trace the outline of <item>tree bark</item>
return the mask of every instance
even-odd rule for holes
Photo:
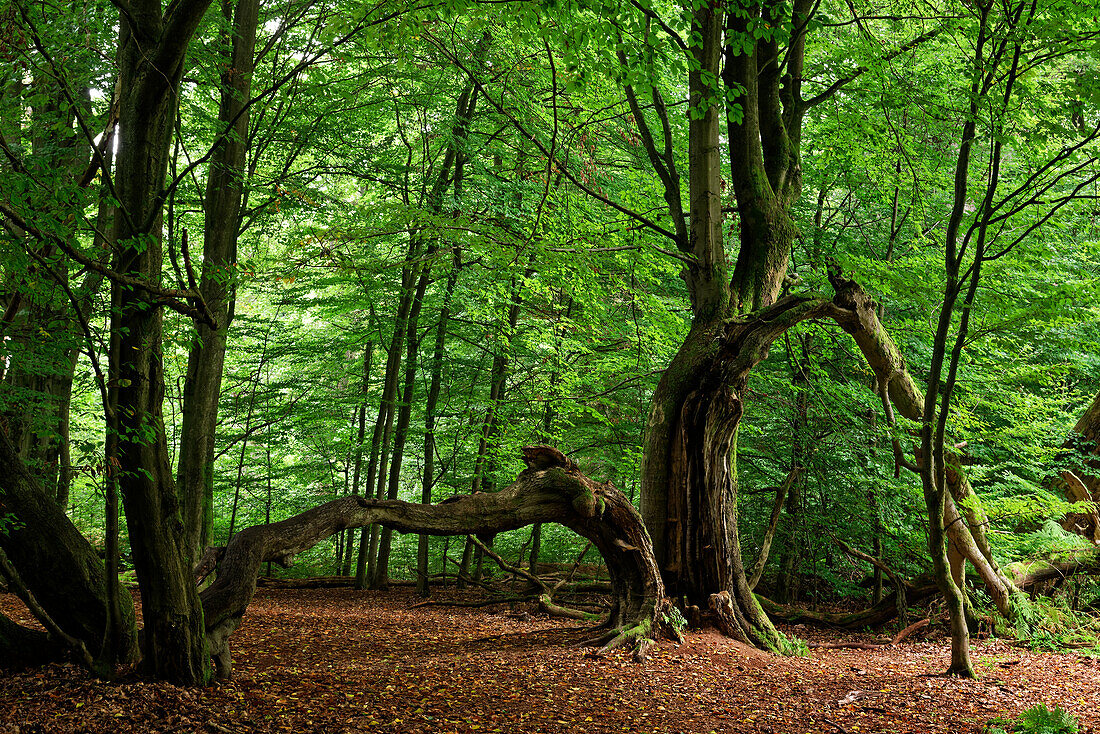
[[[433,347],[430,382],[424,408],[424,461],[421,486],[421,504],[430,504],[435,479],[436,429],[436,412],[441,388],[444,351],[451,310],[451,300],[456,286],[462,258],[461,251],[456,244],[454,254],[452,267],[448,275]],[[423,533],[418,539],[417,561],[418,565],[417,592],[420,596],[429,596],[428,584],[429,536]]]
[[[1100,504],[1100,393],[1098,393],[1076,423],[1070,436],[1062,445],[1063,450],[1059,458],[1064,468],[1060,470],[1056,485],[1060,485],[1068,500],[1072,502],[1091,502]],[[1095,508],[1091,511],[1068,513],[1061,523],[1064,528],[1088,538],[1094,543],[1100,543],[1100,514]]]
[[[192,566],[169,461],[162,411],[164,392],[162,341],[162,313],[159,299],[147,288],[123,286],[117,280],[113,282],[109,381],[112,418],[108,429],[118,440],[118,483],[126,512],[132,551],[142,597],[145,665],[152,675],[181,684],[203,683],[210,678],[209,656],[205,644],[201,607],[191,573]],[[115,179],[118,208],[114,226],[116,254],[113,271],[155,290],[160,288],[162,263],[161,214],[167,164],[187,46],[210,0],[187,0],[162,8],[158,0],[139,0],[119,15],[120,134]]]
[[[419,318],[430,277],[430,261],[420,266],[420,273],[410,306],[405,329],[405,343],[406,349],[404,382],[401,393],[401,401],[397,413],[386,497],[390,500],[398,499],[405,446],[411,419],[411,412],[416,383],[419,349]],[[371,579],[371,589],[387,588],[389,581],[388,572],[393,530],[384,526],[379,530],[379,548],[374,574]],[[430,258],[435,248],[430,243],[425,254]]]
[[[356,411],[357,431],[357,440],[354,448],[353,473],[351,492],[355,496],[360,495],[366,423],[367,399],[368,395],[370,371],[373,354],[373,343],[369,341],[364,349],[362,364],[362,371],[360,403]],[[350,531],[345,533],[346,543],[341,571],[344,576],[350,576],[354,546],[354,536]],[[269,517],[266,522],[271,522]]]

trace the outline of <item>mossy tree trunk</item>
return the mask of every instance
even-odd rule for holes
[[[743,411],[742,396],[751,368],[766,356],[768,345],[793,323],[816,314],[805,298],[778,302],[796,229],[789,213],[800,192],[799,131],[805,105],[798,95],[804,28],[794,33],[787,72],[780,74],[777,45],[759,40],[745,51],[741,43],[754,19],[781,25],[806,16],[810,5],[798,2],[791,11],[778,3],[765,3],[743,14],[728,13],[720,3],[704,3],[692,13],[693,59],[689,76],[689,225],[669,233],[685,261],[683,276],[692,299],[692,327],[655,391],[648,423],[642,479],[642,510],[671,594],[700,606],[722,591],[729,595],[736,634],[754,645],[781,652],[786,646],[752,595],[745,572],[737,530],[738,486],[735,443]],[[655,141],[668,138],[669,124],[662,100],[653,100],[663,135],[653,136],[631,88],[627,89],[650,161],[662,179],[673,218],[682,207],[674,158]],[[731,274],[723,241],[723,156],[719,131],[725,122],[729,175],[737,205],[740,250]],[[721,101],[734,89],[739,93],[736,109]],[[777,329],[766,323],[772,316],[786,325]]]
[[[1076,423],[1070,436],[1063,444],[1060,459],[1062,464],[1057,481],[1069,501],[1100,503],[1100,393],[1098,393]],[[1095,543],[1100,543],[1100,515],[1095,505],[1090,509],[1067,514],[1062,523],[1064,528],[1085,536]]]

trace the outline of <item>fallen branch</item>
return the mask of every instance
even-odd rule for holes
[[[897,616],[897,594],[895,589],[878,603],[860,612],[841,613],[819,612],[778,604],[762,596],[756,596],[764,610],[771,618],[789,623],[807,623],[834,629],[844,629],[853,630],[880,626],[889,622]],[[923,576],[911,582],[904,582],[904,591],[909,604],[917,604],[939,593],[938,587],[932,578]]]
[[[926,618],[910,625],[902,630],[889,642],[876,643],[858,642],[816,643],[810,643],[808,647],[814,649],[860,649],[873,650],[892,646],[898,644],[916,631],[926,626],[930,623],[930,619]]]

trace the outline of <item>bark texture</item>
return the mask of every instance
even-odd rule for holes
[[[1100,393],[1098,393],[1076,424],[1071,435],[1063,445],[1063,463],[1070,465],[1059,472],[1059,482],[1067,499],[1072,502],[1091,502],[1096,504],[1089,510],[1067,514],[1062,523],[1064,528],[1082,535],[1095,543],[1100,543],[1100,513],[1096,509],[1100,502]]]
[[[226,334],[231,317],[233,300],[232,269],[235,265],[246,162],[249,117],[246,105],[250,95],[259,1],[255,0],[238,0],[232,18],[228,17],[233,6],[227,3],[223,7],[227,22],[232,21],[232,41],[226,49],[218,124],[222,136],[215,144],[208,176],[204,205],[205,226],[200,291],[216,324],[196,323],[197,334],[189,355],[184,390],[182,432],[179,451],[178,482],[187,546],[192,557],[196,557],[209,544],[213,510],[212,506],[214,442],[226,346]]]
[[[170,465],[163,418],[164,378],[162,344],[161,274],[163,257],[161,215],[171,141],[187,47],[210,0],[182,0],[163,8],[158,0],[138,0],[120,14],[119,50],[120,132],[116,161],[115,190],[118,203],[114,226],[114,272],[134,285],[113,280],[109,382],[108,441],[117,444],[117,482],[125,509],[131,546],[141,594],[145,625],[144,662],[152,675],[181,684],[204,683],[210,674],[199,600],[191,574],[192,565]]]

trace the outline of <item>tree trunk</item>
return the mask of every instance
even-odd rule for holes
[[[471,494],[494,491],[492,475],[495,470],[495,460],[493,455],[499,430],[500,408],[507,382],[512,341],[523,302],[522,289],[526,281],[534,273],[534,255],[532,255],[522,279],[513,279],[505,328],[500,336],[491,369],[487,411],[483,420],[471,485]],[[467,540],[459,567],[457,584],[460,589],[465,585],[464,578],[470,576],[471,561],[476,563],[475,579],[480,577],[482,555],[478,548],[475,555],[474,545]],[[492,546],[492,537],[486,542]]]
[[[145,288],[124,286],[113,280],[109,391],[112,417],[108,430],[118,439],[118,482],[127,516],[130,541],[142,597],[145,665],[151,674],[183,685],[208,681],[210,668],[200,604],[191,571],[192,565],[170,468],[163,418],[162,314],[158,298]],[[115,178],[118,207],[114,229],[116,253],[114,271],[156,289],[161,283],[161,209],[173,123],[177,110],[185,50],[210,0],[173,4],[165,16],[158,0],[140,0],[120,15],[119,67],[120,81],[120,137]]]
[[[421,488],[421,504],[430,504],[435,480],[436,428],[436,412],[441,388],[444,351],[451,310],[451,301],[456,285],[462,262],[461,250],[455,245],[452,267],[448,275],[433,348],[430,382],[425,403],[424,461]],[[418,565],[417,592],[420,596],[428,597],[428,585],[429,535],[423,534],[418,537],[417,561]]]
[[[406,350],[404,383],[396,422],[387,493],[387,500],[397,500],[399,491],[405,444],[411,419],[411,411],[415,388],[419,349],[419,319],[424,297],[430,278],[430,261],[420,266],[421,270],[408,313],[405,338]],[[388,570],[392,538],[392,529],[383,526],[380,531],[378,556],[374,574],[371,580],[371,588],[387,588],[389,583]],[[425,255],[430,258],[434,251],[434,245],[429,244]]]
[[[638,514],[624,494],[610,485],[597,483],[582,474],[572,462],[551,447],[528,447],[523,450],[528,467],[510,486],[491,494],[467,495],[434,506],[397,501],[348,497],[336,500],[279,523],[249,528],[238,534],[226,550],[217,581],[203,593],[208,637],[220,677],[231,675],[231,661],[228,638],[238,625],[255,591],[257,571],[265,559],[288,563],[297,554],[342,529],[378,523],[398,531],[441,535],[492,534],[540,522],[559,522],[592,541],[605,558],[612,586],[610,615],[604,626],[611,630],[601,639],[606,648],[654,636],[661,630],[676,634],[667,621],[668,605],[647,533]]]
[[[178,485],[188,553],[196,559],[209,543],[213,517],[213,483],[214,443],[228,329],[232,316],[234,296],[233,278],[241,211],[242,193],[248,149],[249,114],[245,105],[250,96],[259,2],[255,0],[237,0],[234,13],[232,4],[224,2],[222,8],[232,38],[223,38],[224,50],[221,97],[217,130],[222,137],[216,141],[209,168],[204,205],[204,243],[200,290],[217,328],[205,323],[196,324],[197,335],[190,351],[184,385],[178,471]]]
[[[7,555],[32,593],[54,621],[69,635],[81,641],[94,656],[103,654],[108,618],[108,596],[103,564],[93,548],[67,517],[62,509],[31,474],[15,452],[15,448],[5,433],[0,429],[0,515],[10,514],[18,519],[18,525],[0,533],[0,547]],[[112,669],[116,663],[132,663],[140,659],[133,605],[128,593],[123,590],[118,593],[117,604],[123,615],[115,660],[97,660],[97,668]],[[0,635],[0,657],[19,654],[19,649],[4,651],[3,640],[8,640],[25,651],[19,640],[30,640],[12,629],[10,636]]]
[[[1060,485],[1068,500],[1072,502],[1087,502],[1100,503],[1100,432],[1100,394],[1099,392],[1077,422],[1070,437],[1062,445],[1063,450],[1059,458],[1062,465],[1056,485]],[[1100,514],[1094,509],[1090,511],[1068,513],[1061,523],[1064,528],[1082,535],[1095,543],[1100,543]]]
[[[361,400],[356,412],[357,416],[357,440],[354,448],[353,473],[351,492],[355,497],[360,494],[366,424],[366,414],[370,372],[373,353],[373,342],[368,342],[364,350],[362,365]],[[349,531],[345,534],[346,539],[343,563],[341,567],[342,575],[347,576],[351,574],[351,569],[353,550],[355,546],[353,534]]]
[[[368,473],[365,494],[372,493],[378,499],[383,498],[386,485],[386,471],[391,442],[395,409],[398,399],[401,353],[404,340],[408,310],[411,304],[414,275],[412,261],[416,259],[418,242],[411,238],[405,264],[402,270],[402,291],[398,302],[393,334],[388,347],[382,394],[374,432],[374,439],[378,454],[372,447],[371,459],[368,463]],[[374,585],[376,571],[379,527],[372,527],[368,535],[362,533],[356,575],[356,588],[364,589]]]

